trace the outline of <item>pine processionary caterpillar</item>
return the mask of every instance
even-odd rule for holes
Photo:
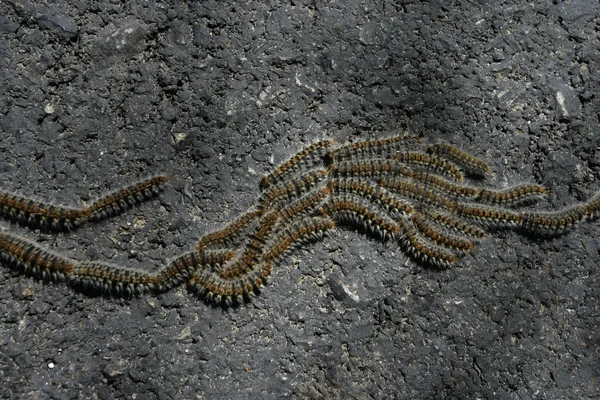
[[[62,207],[40,202],[20,196],[7,193],[0,193],[0,214],[21,224],[55,230],[65,229],[69,230],[78,226],[88,220],[99,220],[121,212],[133,204],[146,200],[159,193],[164,183],[168,181],[167,176],[155,176],[129,186],[96,200],[91,206],[83,208]]]
[[[477,201],[483,203],[499,205],[512,207],[523,204],[530,203],[534,203],[539,199],[544,198],[547,194],[547,190],[544,186],[532,184],[523,184],[505,190],[497,191],[486,189],[481,189],[478,196]]]
[[[423,142],[420,137],[406,135],[404,136],[398,136],[381,139],[358,142],[342,146],[329,152],[329,159],[334,163],[351,159],[386,158],[393,155],[397,152],[404,149],[415,146]]]
[[[156,277],[144,272],[97,263],[86,263],[78,262],[56,254],[44,249],[35,243],[23,238],[2,231],[0,235],[0,253],[3,259],[13,263],[26,272],[45,279],[60,280],[66,279],[76,286],[81,285],[110,292],[116,294],[126,294],[139,293],[147,288],[156,287]]]
[[[412,179],[420,183],[422,183],[454,199],[467,200],[475,199],[475,197],[479,194],[479,190],[473,187],[466,185],[460,185],[447,180],[440,176],[430,173],[418,171],[413,171]]]
[[[158,280],[160,284],[159,289],[164,290],[176,286],[181,283],[190,279],[194,272],[200,268],[211,268],[220,266],[233,259],[236,255],[236,251],[232,250],[218,251],[213,251],[209,250],[200,252],[198,250],[186,253],[176,258],[168,264],[169,265],[158,273]]]
[[[423,236],[419,234],[417,230],[411,221],[400,219],[399,221],[401,229],[400,241],[411,255],[417,259],[423,262],[442,267],[448,267],[456,262],[458,259],[457,255],[453,252],[428,241]]]
[[[367,180],[347,178],[348,179],[332,179],[330,182],[331,192],[337,195],[347,193],[356,195],[362,197],[366,200],[375,203],[394,214],[399,213],[409,215],[414,213],[414,209],[411,204],[396,197],[380,186],[374,184]]]
[[[395,178],[382,178],[378,181],[379,185],[387,189],[393,193],[429,206],[438,207],[451,211],[456,210],[458,203],[451,199],[424,185],[416,184],[409,180]]]
[[[475,221],[483,225],[495,228],[512,228],[519,227],[523,223],[524,217],[523,213],[493,206],[474,204],[459,204],[458,207],[457,212],[459,216]]]
[[[473,225],[464,222],[453,215],[441,212],[429,207],[424,207],[420,210],[427,219],[457,233],[466,235],[472,238],[483,239],[485,236],[485,232],[481,229]]]
[[[221,248],[238,245],[240,241],[246,239],[244,235],[248,234],[254,225],[263,214],[263,210],[254,210],[246,213],[233,222],[229,224],[224,228],[206,235],[199,240],[196,247],[197,251],[202,251],[210,249]]]
[[[72,275],[76,262],[51,252],[42,248],[37,244],[26,239],[10,233],[4,232],[0,232],[0,255],[6,261],[15,265],[27,273],[32,273],[45,279],[63,279],[67,276]]]
[[[363,160],[359,161],[352,161],[340,163],[331,169],[331,175],[335,178],[387,178],[396,177],[408,179],[417,181],[427,185],[437,190],[453,197],[468,199],[474,198],[479,192],[477,189],[466,185],[459,185],[447,180],[440,176],[428,172],[411,169],[404,165],[398,162],[390,160]]]
[[[463,183],[463,177],[461,172],[455,165],[448,161],[429,154],[418,152],[400,152],[393,158],[398,162],[411,165],[416,165],[421,167],[428,171],[432,171],[454,179],[459,183]]]
[[[242,276],[231,279],[225,279],[207,268],[200,269],[195,272],[189,283],[190,288],[195,291],[198,295],[216,304],[228,304],[237,299],[247,298],[265,284],[272,271],[272,264],[269,262],[260,262],[255,264],[249,272]]]
[[[339,178],[344,177],[348,178],[352,177],[371,178],[386,176],[400,176],[410,178],[414,175],[413,171],[406,166],[398,162],[391,160],[376,159],[372,160],[347,161],[337,164],[332,164],[330,167],[330,175],[335,178]]]
[[[242,298],[252,292],[255,288],[254,282],[251,281],[250,274],[245,275],[237,279],[226,280],[220,277],[207,269],[202,269],[195,272],[192,278],[189,282],[190,288],[194,290],[199,295],[214,303],[219,303],[228,302],[235,298]]]
[[[277,234],[269,248],[265,251],[264,260],[269,263],[274,263],[289,250],[293,247],[311,240],[320,240],[325,233],[335,228],[335,223],[331,220],[327,218],[313,217],[308,217],[292,225],[283,231]]]
[[[164,184],[170,180],[167,176],[159,175],[141,181],[123,188],[107,195],[97,200],[89,207],[90,217],[91,220],[100,220],[120,213],[132,206],[152,198],[160,193]]]
[[[17,195],[6,193],[0,193],[0,212],[3,216],[12,220],[20,224],[51,229],[71,229],[79,225],[83,221],[90,217],[90,210],[87,208],[77,209],[64,207],[60,207],[40,202]]]
[[[560,235],[570,230],[582,222],[588,219],[594,220],[598,218],[600,209],[600,194],[596,195],[584,203],[579,204],[556,211],[529,211],[523,212],[522,230],[528,233],[533,233],[542,236],[555,236]]]
[[[546,187],[528,183],[503,190],[471,187],[462,183],[462,172],[484,178],[490,168],[483,161],[450,145],[436,144],[422,149],[422,140],[408,135],[336,146],[328,140],[316,143],[301,151],[261,180],[262,192],[256,206],[223,228],[202,237],[193,250],[174,259],[154,273],[95,262],[80,262],[55,254],[28,240],[9,233],[0,232],[0,258],[44,279],[65,280],[70,284],[114,294],[130,295],[150,291],[164,291],[184,282],[200,295],[211,301],[225,303],[250,296],[266,283],[275,264],[294,247],[321,238],[339,224],[354,224],[383,238],[397,238],[407,254],[418,261],[438,266],[450,266],[471,251],[479,240],[485,237],[484,228],[509,228],[543,236],[559,235],[588,219],[600,217],[600,194],[577,206],[549,212],[518,209],[546,195]],[[168,179],[164,176],[155,176],[106,195],[84,208],[60,207],[19,196],[0,192],[0,214],[26,225],[67,230],[86,222],[106,218],[157,194]]]
[[[320,212],[323,217],[330,217],[341,222],[351,223],[378,234],[382,239],[394,238],[400,229],[396,222],[386,215],[382,215],[372,210],[371,206],[359,197],[348,194],[343,196],[334,196],[330,203],[326,203]]]
[[[274,229],[280,217],[279,213],[277,211],[273,211],[265,216],[262,220],[260,224],[252,235],[241,257],[232,264],[220,271],[220,278],[227,279],[237,278],[243,275],[252,268],[252,266],[258,262],[259,258],[262,254],[264,246],[267,244],[271,233]]]
[[[125,295],[127,296],[140,294],[149,290],[156,290],[162,286],[157,275],[143,271],[100,263],[92,262],[81,262],[74,265],[72,273],[68,277],[71,283],[84,289],[90,289],[108,294],[117,295]]]
[[[484,177],[490,172],[490,166],[483,161],[463,151],[452,145],[440,143],[442,144],[434,144],[428,147],[427,152],[429,154],[435,154],[439,157],[446,159],[456,164],[469,174],[478,177]]]
[[[597,194],[590,199],[584,205],[584,209],[585,213],[589,216],[589,218],[593,220],[597,219],[600,215],[600,194]]]
[[[322,202],[326,200],[330,193],[329,187],[324,187],[309,193],[285,207],[280,210],[281,219],[280,223],[282,226],[294,220],[317,210],[322,206]]]
[[[451,234],[442,231],[438,229],[419,213],[416,213],[410,218],[414,225],[421,234],[438,245],[448,248],[461,253],[468,252],[473,249],[473,243],[467,239]]]
[[[263,192],[259,200],[259,204],[258,209],[263,210],[273,208],[280,208],[287,202],[297,199],[313,189],[329,175],[328,171],[324,169],[320,169],[316,170],[312,170],[297,178],[282,182],[274,186]]]
[[[301,151],[278,167],[270,174],[263,177],[259,185],[261,190],[265,190],[271,186],[280,183],[304,168],[313,168],[323,164],[323,159],[329,147],[333,146],[335,142],[331,140],[324,140],[313,144]]]
[[[554,236],[559,235],[571,229],[589,217],[585,205],[579,205],[568,209],[552,212],[524,212],[523,219],[521,227],[525,231],[531,233],[535,233],[542,236]]]

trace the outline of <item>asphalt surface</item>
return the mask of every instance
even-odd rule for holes
[[[193,247],[197,238],[231,220],[257,201],[261,176],[305,146],[324,137],[343,142],[383,137],[400,131],[423,135],[427,142],[446,141],[490,162],[494,173],[488,183],[499,188],[526,181],[548,185],[551,197],[538,207],[552,209],[585,200],[600,189],[600,4],[596,1],[413,1],[175,2],[66,1],[55,3],[8,0],[0,3],[0,184],[3,189],[62,204],[81,205],[110,190],[147,175],[166,173],[174,180],[161,197],[113,219],[54,236],[2,222],[0,226],[75,259],[107,261],[150,270]],[[2,265],[0,273],[0,395],[6,398],[135,398],[139,399],[224,398],[399,398],[591,399],[600,397],[600,226],[596,221],[556,239],[539,240],[508,232],[494,233],[458,266],[447,270],[426,269],[409,260],[398,247],[346,230],[289,257],[275,270],[268,286],[250,303],[227,309],[209,306],[182,287],[163,295],[124,299],[96,296],[22,275]]]

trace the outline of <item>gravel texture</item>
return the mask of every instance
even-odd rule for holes
[[[498,187],[524,182],[547,184],[552,194],[540,207],[556,208],[589,198],[600,186],[600,4],[596,1],[369,1],[217,2],[69,0],[57,2],[0,1],[0,184],[3,189],[75,206],[140,177],[158,173],[168,173],[174,181],[161,197],[111,220],[54,236],[1,222],[1,226],[73,258],[109,261],[151,270],[192,247],[200,236],[233,219],[256,201],[260,177],[307,145],[326,136],[342,142],[379,137],[398,131],[422,134],[428,142],[448,141],[490,162],[494,172],[489,184]],[[591,222],[560,238],[536,241],[508,231],[492,235],[457,267],[440,271],[415,265],[398,248],[346,230],[288,258],[275,270],[269,285],[250,303],[225,310],[207,305],[182,287],[164,295],[125,299],[92,296],[59,284],[47,284],[0,267],[0,396],[7,398],[133,398],[142,399],[419,398],[584,399],[600,397],[600,225]]]

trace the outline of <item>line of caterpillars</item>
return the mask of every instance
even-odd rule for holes
[[[267,282],[274,265],[294,247],[322,239],[325,234],[339,227],[350,226],[385,240],[398,241],[407,254],[420,263],[446,267],[456,263],[484,237],[486,229],[513,229],[542,237],[560,235],[585,220],[597,218],[600,210],[600,195],[586,202],[557,211],[536,211],[527,207],[547,195],[546,187],[534,184],[525,184],[501,190],[472,186],[463,183],[463,173],[479,180],[489,174],[489,166],[481,160],[449,144],[424,145],[421,138],[412,136],[397,136],[342,145],[329,140],[320,141],[304,149],[263,178],[260,183],[261,195],[256,206],[225,227],[201,238],[193,250],[178,257],[157,272],[153,273],[100,263],[76,261],[51,252],[28,240],[7,232],[0,232],[0,256],[22,270],[45,279],[65,280],[74,285],[118,295],[138,294],[147,291],[163,292],[183,283],[209,301],[223,303],[248,298]],[[74,228],[86,222],[100,220],[122,212],[130,206],[156,196],[168,179],[164,176],[157,176],[137,183],[103,197],[85,208],[63,208],[0,192],[0,214],[21,224],[53,230]]]

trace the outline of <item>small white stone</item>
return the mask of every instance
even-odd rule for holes
[[[51,362],[48,364],[48,368],[51,369],[53,369],[55,366],[55,364]]]
[[[174,133],[173,136],[174,141],[176,144],[182,141],[187,139],[188,135],[187,133],[183,132],[177,132],[179,133]]]
[[[45,113],[50,115],[54,113],[55,112],[55,108],[54,104],[50,103],[47,103],[44,108]]]

